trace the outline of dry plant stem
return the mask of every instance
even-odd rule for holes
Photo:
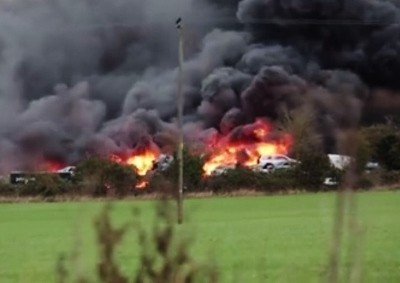
[[[331,246],[329,262],[328,271],[328,283],[334,283],[338,282],[339,268],[340,251],[342,242],[343,231],[346,206],[346,194],[349,193],[345,190],[340,190],[337,195],[336,206],[336,212],[334,220],[333,237]]]
[[[58,260],[56,270],[56,282],[59,283],[66,283],[67,281],[68,275],[68,271],[66,267],[66,259],[64,255],[61,255]]]
[[[351,283],[361,282],[361,267],[362,245],[362,232],[360,224],[358,218],[357,201],[356,196],[354,189],[357,182],[358,176],[358,171],[356,167],[356,164],[352,164],[349,169],[346,175],[345,184],[347,193],[348,217],[346,228],[348,229],[349,241],[348,251],[349,259],[349,265],[347,271],[345,275],[345,282],[353,282]],[[348,145],[349,151],[354,157],[357,151],[359,142],[360,142],[359,137],[350,135],[348,141]]]
[[[356,183],[357,177],[357,171],[356,164],[352,162],[345,174],[345,180],[344,178],[343,188],[339,189],[337,196],[335,217],[334,220],[333,235],[330,253],[327,282],[332,283],[339,282],[339,271],[342,244],[344,235],[346,228],[350,229],[350,225],[354,227],[354,224],[356,220],[356,214],[355,197],[353,189]],[[358,144],[357,136],[354,132],[350,132],[345,137],[342,149],[345,154],[352,156],[356,156],[355,153],[357,152]],[[353,250],[355,247],[353,242],[357,240],[355,232],[349,236],[351,236],[351,245],[349,248],[352,255],[354,252]],[[346,211],[351,211],[353,217],[349,219],[348,225],[346,226]],[[348,274],[353,273],[349,269]],[[350,278],[350,274],[346,277]],[[352,256],[350,261],[353,261]]]
[[[357,201],[354,192],[351,192],[349,199],[349,210],[348,227],[350,240],[349,249],[349,265],[346,276],[346,282],[357,283],[361,282],[362,268],[362,262],[363,240],[363,235],[364,235],[362,227],[358,220],[357,209]]]

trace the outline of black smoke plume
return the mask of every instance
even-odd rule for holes
[[[14,169],[31,169],[42,162],[52,160],[65,164],[73,164],[89,154],[103,155],[131,149],[150,137],[162,150],[171,150],[176,140],[177,35],[174,23],[179,16],[184,19],[185,47],[184,85],[185,103],[185,133],[188,142],[198,142],[217,130],[226,134],[238,126],[253,122],[257,118],[279,119],[283,109],[294,109],[307,103],[313,106],[318,116],[318,128],[327,135],[338,129],[355,127],[361,122],[378,121],[389,113],[396,114],[400,108],[399,95],[400,81],[396,78],[400,71],[400,6],[397,1],[363,0],[221,0],[215,1],[107,0],[38,0],[34,1],[0,0],[0,172],[7,172]],[[335,143],[330,143],[327,151],[335,150]]]

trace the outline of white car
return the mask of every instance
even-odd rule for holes
[[[75,171],[76,167],[74,166],[69,166],[65,167],[57,171],[57,173],[68,173],[72,175],[76,172]]]
[[[259,170],[263,171],[264,172],[270,172],[276,169],[282,169],[289,168],[298,163],[298,161],[289,157],[285,155],[280,154],[277,154],[273,155],[264,155],[259,158],[258,164]]]

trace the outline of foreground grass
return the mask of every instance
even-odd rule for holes
[[[198,258],[206,260],[212,258],[217,262],[224,282],[320,282],[326,268],[333,221],[335,198],[335,194],[310,194],[308,195],[195,199],[186,201],[185,207],[189,215],[189,223],[182,226],[182,233],[190,232],[196,238],[192,253]],[[78,270],[85,274],[93,272],[96,259],[95,237],[92,218],[98,214],[103,204],[99,202],[85,202],[81,203],[50,203],[0,204],[0,282],[55,282],[55,267],[59,255],[77,249],[82,255]],[[400,227],[398,218],[400,214],[400,192],[395,192],[375,192],[358,194],[359,218],[365,230],[363,245],[363,282],[400,282]],[[142,221],[151,227],[154,201],[115,202],[113,214],[116,223],[123,223],[131,219],[132,207],[138,207],[142,213]],[[132,274],[136,268],[137,257],[139,253],[136,238],[131,230],[119,252],[119,258],[126,274]],[[346,269],[346,257],[341,268]]]

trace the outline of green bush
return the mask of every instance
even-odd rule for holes
[[[294,168],[294,176],[297,186],[311,191],[316,191],[322,188],[324,180],[332,173],[332,168],[328,156],[325,154],[316,150],[304,150],[298,154],[300,163]]]
[[[184,149],[183,156],[183,165],[184,171],[183,180],[184,186],[186,191],[194,191],[201,188],[203,179],[203,167],[204,163],[201,157],[194,155],[190,154],[186,149]],[[178,182],[179,168],[179,164],[176,152],[174,155],[174,159],[168,169],[161,173],[166,179],[176,185]]]
[[[1,183],[0,186],[0,195],[6,197],[18,197],[22,188],[22,186],[20,185],[16,185],[5,183]]]
[[[66,193],[66,188],[65,183],[60,179],[58,175],[54,174],[33,174],[35,180],[30,182],[23,186],[19,186],[20,190],[19,194],[22,196],[35,196],[52,197]]]
[[[381,139],[378,145],[377,153],[378,155],[378,161],[388,170],[400,170],[400,136],[396,134],[390,134]]]
[[[380,144],[385,137],[395,134],[397,134],[397,132],[393,125],[387,124],[378,124],[362,128],[361,130],[361,134],[362,136],[364,141],[367,142],[370,149],[370,159],[378,161],[380,158]]]
[[[376,176],[376,174],[363,174],[359,176],[359,177],[356,184],[356,189],[368,189],[372,188],[378,184],[379,184],[379,176]]]
[[[360,175],[357,183],[356,188],[361,189],[367,189],[380,186],[388,186],[399,185],[400,183],[400,171],[391,171],[381,170],[378,170]]]
[[[371,146],[368,141],[363,135],[359,133],[358,136],[357,145],[357,149],[355,153],[355,161],[356,169],[358,174],[362,174],[365,170],[368,161],[372,160],[372,150]]]
[[[7,197],[39,197],[50,198],[61,195],[68,194],[74,194],[76,186],[69,181],[61,178],[56,174],[47,173],[28,174],[27,178],[31,177],[32,180],[25,184],[10,184],[8,183],[0,185],[0,195]]]
[[[258,172],[247,168],[237,167],[237,168],[228,170],[220,175],[207,177],[206,184],[207,189],[217,193],[223,193],[230,192],[241,189],[249,189],[267,193],[281,191],[291,189],[295,187],[295,182],[293,172],[293,170],[277,170],[271,173]]]
[[[288,169],[276,170],[273,172],[264,176],[265,177],[261,179],[261,184],[260,189],[270,192],[284,191],[286,190],[299,188],[298,184],[296,182],[296,178],[295,171],[292,167],[292,169]],[[265,184],[264,180],[266,180]]]
[[[113,162],[107,159],[97,158],[88,158],[77,165],[76,170],[75,182],[81,189],[81,194],[96,196],[123,196],[134,190],[137,181],[137,177],[133,167]]]
[[[176,183],[166,177],[163,173],[157,172],[151,176],[149,183],[146,189],[141,191],[143,194],[152,193],[158,193],[162,195],[174,195],[177,191],[178,188]]]
[[[230,169],[223,173],[219,175],[211,176],[207,178],[206,183],[207,188],[214,192],[219,193],[231,192],[235,190],[242,189],[257,189],[257,181],[258,174],[249,169],[241,167],[238,167],[234,169]]]
[[[400,184],[400,171],[383,171],[381,172],[380,173],[380,184],[383,185],[396,185]]]

